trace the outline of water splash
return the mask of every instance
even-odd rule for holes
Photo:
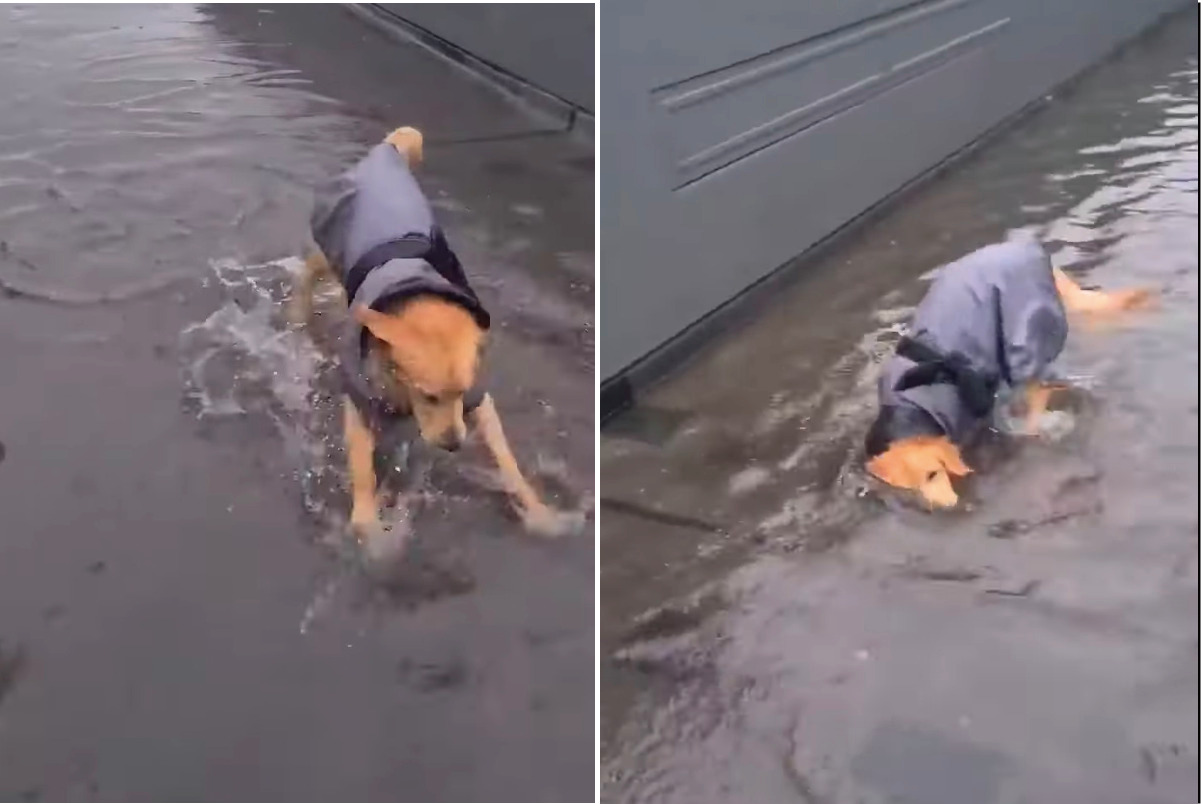
[[[341,449],[336,435],[336,411],[331,403],[335,390],[331,359],[318,350],[305,332],[288,325],[283,310],[291,279],[303,263],[295,257],[261,263],[247,265],[231,259],[213,260],[211,279],[223,301],[206,319],[186,327],[180,335],[185,403],[202,423],[247,422],[265,423],[280,439],[301,489],[305,510],[324,526],[327,542],[344,527],[344,517],[335,504],[344,480],[334,456]]]

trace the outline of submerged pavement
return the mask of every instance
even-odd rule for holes
[[[751,322],[720,340],[650,392],[601,434],[602,799],[615,802],[752,802],[970,804],[1025,802],[1141,804],[1197,801],[1198,621],[1197,10],[1170,17],[984,148],[818,257]],[[861,470],[861,440],[875,409],[874,379],[936,267],[1017,227],[1034,227],[1059,264],[1100,286],[1149,285],[1162,290],[1159,309],[1108,328],[1075,327],[1060,364],[1079,386],[1037,444],[994,438],[977,450],[966,510],[932,516],[878,494]]]
[[[349,164],[397,124],[417,125],[428,136],[424,184],[495,323],[489,379],[518,456],[560,506],[589,511],[593,460],[593,167],[591,147],[418,46],[397,44],[337,6],[7,6],[0,20],[0,373],[0,800],[586,800],[594,780],[593,542],[587,535],[548,544],[525,537],[492,485],[482,453],[451,460],[414,448],[392,484],[415,518],[414,563],[408,574],[385,585],[363,576],[342,534],[347,500],[327,362],[303,335],[286,330],[278,306],[305,235],[312,185]]]

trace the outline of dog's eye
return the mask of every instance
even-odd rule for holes
[[[429,404],[437,404],[439,400],[438,396],[433,394],[425,393],[421,393],[421,396],[424,401]]]
[[[926,479],[929,482],[933,481],[937,478],[939,474],[937,470],[932,470],[927,474]]]

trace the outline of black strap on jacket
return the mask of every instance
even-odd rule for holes
[[[449,245],[441,229],[435,226],[429,236],[413,235],[380,244],[367,251],[347,272],[345,284],[347,298],[352,299],[370,271],[394,259],[424,259],[446,280],[474,298],[475,294],[468,283],[465,273],[457,257]]]
[[[385,242],[368,250],[349,270],[346,275],[345,286],[347,300],[353,300],[357,291],[371,270],[393,259],[423,258],[430,250],[430,241],[424,237],[412,236],[406,238]]]
[[[999,382],[997,377],[981,373],[972,367],[967,357],[957,352],[945,354],[918,340],[905,336],[898,343],[896,354],[918,364],[903,373],[894,386],[897,391],[903,391],[911,388],[939,384],[949,384],[955,387],[963,404],[976,418],[983,418],[991,412]]]

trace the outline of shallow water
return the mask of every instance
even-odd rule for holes
[[[620,502],[602,518],[603,744],[607,801],[659,801],[1185,801],[1196,795],[1197,369],[1197,55],[1195,9],[1139,40],[964,163],[920,190],[805,269],[804,275],[755,319],[650,393],[644,407],[607,431],[601,447],[604,498]],[[875,379],[934,268],[1017,227],[1033,228],[1060,265],[1098,286],[1148,285],[1161,291],[1158,309],[1107,327],[1075,326],[1060,367],[1075,382],[1037,444],[992,438],[978,451],[964,511],[931,517],[874,488],[862,472],[860,442],[875,408]]]
[[[97,9],[13,8],[0,51],[0,90],[9,102],[0,130],[0,221],[4,237],[0,260],[0,288],[10,299],[62,307],[100,307],[179,293],[217,308],[182,328],[177,347],[182,366],[184,406],[210,431],[221,420],[269,424],[294,460],[307,511],[323,518],[326,540],[338,541],[346,523],[335,513],[345,506],[339,439],[330,419],[329,363],[303,334],[288,329],[279,312],[302,244],[311,187],[361,154],[365,135],[379,124],[343,97],[330,96],[301,65],[287,66],[289,48],[266,33],[258,43],[223,37],[223,28],[275,17],[275,8],[247,9],[241,14],[213,7],[117,6]],[[563,251],[557,278],[530,271],[531,234],[545,226],[546,209],[535,203],[515,203],[506,218],[538,222],[518,232],[503,232],[504,221],[481,215],[455,196],[455,177],[436,172],[424,179],[436,207],[457,226],[456,245],[477,274],[485,299],[508,314],[502,325],[530,340],[549,342],[586,377],[591,358],[586,349],[571,349],[590,333],[587,302],[590,253]],[[437,485],[423,484],[413,501],[442,494]],[[584,474],[572,501],[581,500],[588,482]],[[456,139],[492,133],[455,130]],[[432,158],[437,159],[439,131],[433,131]]]

